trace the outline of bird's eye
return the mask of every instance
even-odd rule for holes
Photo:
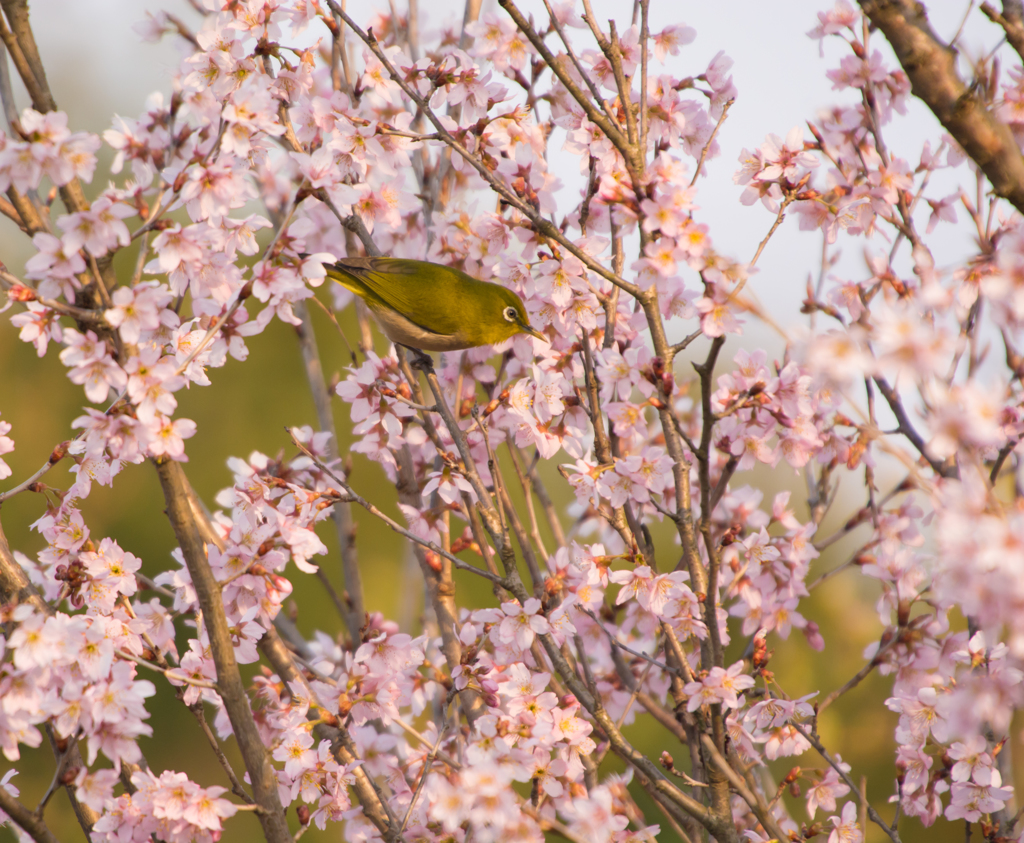
[[[511,306],[507,306],[503,311],[503,315],[506,320],[510,322],[516,322],[517,312],[515,308]]]

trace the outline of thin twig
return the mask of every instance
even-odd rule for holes
[[[245,302],[247,297],[244,297],[240,294],[226,312],[215,320],[202,339],[187,357],[177,368],[175,374],[182,375],[188,367],[206,348],[214,338],[221,328]],[[295,198],[293,197],[288,211],[284,217],[273,239],[264,252],[261,260],[266,261],[272,253],[279,239],[287,227],[296,208]],[[240,293],[246,291],[244,286]]]
[[[201,729],[232,786],[231,791],[248,804],[254,804],[252,798],[245,790],[241,782],[238,778],[233,768],[223,752],[206,719],[202,703],[197,702],[187,706],[199,724]]]
[[[357,493],[343,480],[335,474],[298,439],[294,429],[286,428],[296,446],[322,470],[338,484],[350,501],[358,504],[383,521],[394,531],[421,546],[443,557],[461,570],[467,570],[504,587],[505,579],[471,565],[446,551],[435,543],[417,536],[401,526],[371,503]]]
[[[419,781],[398,831],[399,836],[405,830],[420,795],[424,786],[428,775],[439,750],[440,745],[444,738],[444,733],[442,730],[439,734],[436,742],[428,755],[424,761],[422,770]]]
[[[592,611],[586,608],[579,609],[597,624],[599,628],[608,638],[613,647],[620,649],[636,657],[653,664],[668,673],[674,675],[680,675],[678,670],[643,653],[632,649],[626,645],[617,640]]]
[[[787,841],[788,837],[771,813],[766,802],[753,791],[749,789],[744,781],[732,767],[707,734],[701,734],[701,744],[705,752],[709,755],[716,766],[746,803],[764,827],[777,841]]]
[[[888,826],[881,817],[870,804],[863,801],[860,791],[855,782],[836,760],[830,754],[815,734],[804,728],[798,723],[791,721],[790,725],[808,741],[840,776],[849,788],[858,804],[864,806],[870,819],[895,843],[902,843],[895,827]]]
[[[816,718],[839,697],[859,684],[864,679],[877,667],[882,663],[884,655],[901,640],[900,636],[891,631],[887,631],[888,639],[883,636],[883,642],[870,661],[840,688],[833,691],[816,707]]]
[[[734,99],[729,99],[724,103],[722,112],[712,132],[704,146],[699,157],[694,175],[690,183],[690,188],[694,185],[699,177],[706,158],[717,134],[727,117],[728,113],[735,101]],[[756,262],[756,256],[753,262]]]
[[[68,443],[62,443],[53,450],[47,462],[23,482],[0,494],[0,505],[7,499],[23,491],[27,490],[33,485],[66,455],[66,448]]]
[[[0,285],[9,290],[20,288],[30,292],[26,293],[32,297],[25,301],[34,301],[51,310],[71,317],[78,321],[85,323],[102,325],[109,327],[101,314],[95,311],[78,307],[40,296],[36,294],[33,288],[23,282],[4,268],[0,268]]]

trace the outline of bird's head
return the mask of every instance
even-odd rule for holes
[[[525,333],[547,342],[548,338],[532,327],[523,302],[515,292],[507,288],[494,284],[489,284],[486,315],[487,323],[485,327],[489,335],[487,342],[492,343],[500,342],[520,333]]]

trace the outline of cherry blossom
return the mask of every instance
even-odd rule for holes
[[[329,3],[205,1],[190,23],[157,11],[140,27],[145,37],[179,39],[183,53],[167,89],[98,136],[71,130],[67,114],[36,100],[0,138],[0,184],[32,248],[25,265],[1,273],[12,326],[40,359],[56,353],[79,409],[40,474],[10,479],[10,491],[36,503],[34,549],[5,548],[0,616],[0,750],[22,764],[49,734],[84,757],[60,778],[97,817],[91,833],[99,841],[220,840],[236,811],[254,809],[266,829],[291,819],[352,839],[648,841],[661,832],[636,798],[652,784],[669,816],[687,815],[696,832],[768,840],[829,831],[829,843],[862,840],[859,799],[841,804],[859,773],[823,742],[839,709],[811,671],[775,671],[771,659],[833,650],[815,590],[834,576],[851,595],[864,583],[876,596],[861,674],[882,683],[897,725],[880,739],[895,768],[902,823],[965,822],[1010,839],[1012,786],[1002,783],[1024,676],[1024,522],[1019,514],[1024,231],[1000,187],[960,165],[970,149],[938,129],[919,154],[889,136],[912,90],[877,28],[841,0],[807,34],[840,50],[817,70],[833,83],[835,101],[793,129],[768,126],[744,145],[728,196],[763,217],[768,235],[745,251],[701,207],[726,136],[717,127],[738,92],[725,51],[692,67],[693,28],[621,17],[607,30],[566,1],[518,21],[508,7],[436,33],[399,5],[368,13],[368,31]],[[435,261],[516,291],[542,336],[434,354],[433,369],[360,333],[340,367],[316,358],[323,302],[343,311],[354,295],[325,281],[325,262],[376,254]],[[227,487],[207,501],[184,480],[200,429],[178,402],[216,400],[229,356],[240,368],[277,319],[296,337],[317,404],[317,428],[302,419],[261,451],[228,458]],[[234,735],[246,766],[207,786],[185,771],[151,769],[142,755],[158,692],[209,718],[200,738],[217,746]],[[396,622],[377,611],[358,584],[369,517],[402,535],[427,602]],[[160,476],[178,549],[153,559],[125,534],[102,535],[89,514],[153,469]],[[756,264],[780,225],[790,225],[821,266],[796,295],[797,321],[777,322],[774,280]],[[1024,74],[1013,51],[998,47],[970,92],[1016,141],[1024,140]],[[693,811],[690,784],[714,784],[706,740],[728,761],[765,770],[747,782],[757,799],[719,791]],[[312,617],[288,599],[303,576],[334,592],[339,616]],[[637,737],[659,727],[702,752],[654,763]],[[12,424],[0,421],[0,481],[11,477]],[[807,491],[767,495],[769,467]],[[793,757],[786,781],[773,781],[767,761]],[[344,588],[331,550],[340,540]],[[20,800],[9,771],[0,788]]]

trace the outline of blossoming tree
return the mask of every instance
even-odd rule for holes
[[[313,826],[349,841],[570,841],[860,839],[867,826],[896,842],[912,826],[966,822],[988,840],[1019,839],[1008,737],[1023,695],[1024,543],[1021,466],[1024,293],[1023,25],[1018,4],[981,8],[1005,44],[971,68],[960,64],[910,0],[868,0],[822,12],[811,38],[840,38],[849,52],[829,75],[838,94],[833,109],[744,153],[735,177],[739,202],[764,204],[766,237],[744,257],[718,252],[698,207],[705,161],[719,154],[716,135],[736,95],[724,53],[686,77],[671,74],[696,32],[682,24],[651,32],[646,0],[603,22],[583,3],[545,1],[530,14],[515,0],[484,16],[470,0],[461,30],[424,44],[415,9],[380,11],[365,30],[334,0],[196,0],[193,24],[167,13],[150,18],[147,34],[188,40],[170,96],[153,95],[138,119],[116,118],[102,138],[70,129],[46,82],[24,0],[1,0],[0,38],[33,104],[15,114],[8,84],[0,84],[9,129],[0,140],[0,208],[36,248],[23,270],[0,269],[10,323],[41,357],[57,355],[87,406],[35,475],[15,478],[0,458],[1,502],[52,485],[34,525],[47,547],[33,559],[0,537],[0,747],[10,763],[48,738],[55,752],[53,785],[34,809],[21,800],[14,767],[0,779],[0,816],[22,840],[53,841],[45,806],[62,786],[91,841],[216,841],[239,811],[254,811],[270,843],[295,840]],[[353,363],[331,396],[317,355],[310,304],[349,305],[341,288],[321,291],[325,261],[362,254],[432,259],[516,289],[544,336],[446,355],[414,370],[400,348],[374,354],[366,313]],[[296,325],[320,426],[290,429],[291,457],[230,458],[234,480],[209,509],[190,486],[184,464],[195,423],[178,415],[176,393],[190,385],[216,391],[217,368],[246,354],[272,319]],[[814,652],[828,644],[805,605],[812,588],[831,574],[876,582],[881,634],[845,685],[787,694],[769,667],[773,643],[799,630]],[[793,211],[823,266],[792,320],[804,324],[777,363],[756,347],[719,361],[726,337],[768,317],[750,294],[759,257]],[[129,472],[156,472],[179,549],[165,571],[150,579],[114,536],[92,535],[80,509],[92,489]],[[872,671],[890,681],[892,804],[870,805],[852,769],[819,736],[819,718]],[[351,514],[359,508],[408,539],[419,565],[431,622],[409,631],[365,608]],[[200,786],[188,772],[150,768],[137,741],[153,731],[146,700],[176,693],[223,766],[223,786]],[[344,634],[304,638],[280,610],[296,576],[345,582],[337,605]],[[395,511],[344,473],[330,402],[347,407],[354,445],[398,491]],[[884,140],[913,90],[936,114],[934,143],[912,154]],[[807,483],[801,501],[751,485],[755,465],[790,465]],[[976,248],[961,264],[937,266],[931,244],[951,224],[968,227]],[[547,155],[557,148],[577,157],[584,189],[567,200]],[[831,272],[839,242],[864,240],[867,270],[843,279]],[[842,540],[857,547],[848,562],[810,576],[818,554]],[[638,723],[682,753],[645,754],[626,735]],[[488,606],[462,603],[457,587],[476,576],[494,588]],[[858,490],[855,506],[825,531],[840,482]],[[101,143],[116,150],[108,188],[96,171]],[[933,196],[931,175],[947,168],[960,187]],[[338,530],[340,559],[328,558],[317,527]],[[18,431],[0,421],[0,456],[14,449]],[[221,747],[235,741],[245,769],[235,769]],[[114,272],[116,253],[136,254],[128,273]],[[654,541],[653,523],[668,525],[673,539]],[[57,493],[58,463],[72,473]],[[879,465],[902,479],[884,486]]]

